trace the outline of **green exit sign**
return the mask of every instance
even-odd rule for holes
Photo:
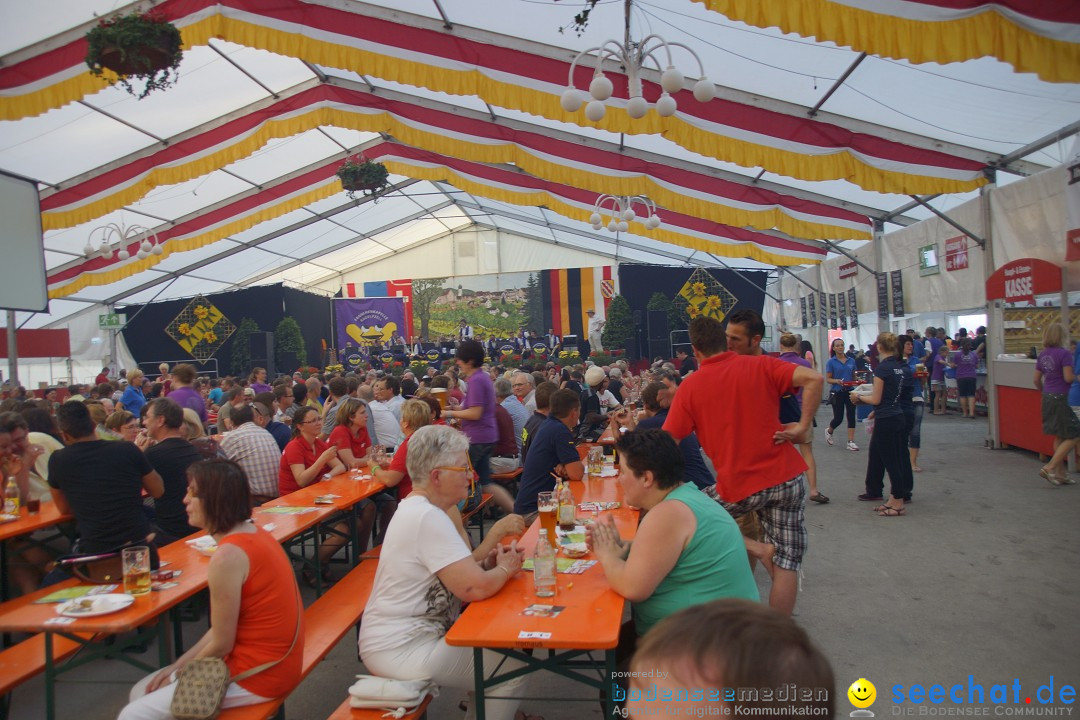
[[[126,320],[126,316],[118,313],[100,314],[99,317],[99,328],[105,329],[108,328],[118,328],[122,327]]]

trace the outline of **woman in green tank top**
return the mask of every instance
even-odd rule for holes
[[[662,430],[643,430],[624,433],[618,443],[620,470],[618,478],[624,493],[624,502],[647,511],[632,543],[622,540],[611,521],[588,527],[589,542],[613,589],[632,603],[634,634],[639,638],[661,619],[684,608],[727,597],[760,600],[739,528],[729,514],[690,483],[684,483],[682,454],[672,437]]]

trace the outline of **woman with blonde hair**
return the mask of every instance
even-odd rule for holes
[[[145,379],[144,373],[138,369],[134,369],[129,372],[127,376],[128,385],[119,399],[117,409],[123,409],[138,415],[143,407],[146,403],[146,399],[142,389]]]
[[[864,494],[858,496],[859,501],[882,501],[884,473],[888,472],[891,486],[889,500],[873,508],[881,517],[897,517],[905,514],[905,498],[910,497],[912,482],[910,463],[906,441],[907,427],[900,401],[905,376],[910,374],[910,368],[898,357],[899,346],[896,334],[886,332],[879,334],[876,345],[881,361],[874,372],[873,390],[870,395],[851,394],[851,401],[856,404],[863,403],[875,406],[873,413],[874,425],[870,443]]]
[[[1054,436],[1054,454],[1048,463],[1040,469],[1039,475],[1054,485],[1075,484],[1068,476],[1064,462],[1077,444],[1080,433],[1080,421],[1068,403],[1069,386],[1075,379],[1072,354],[1064,346],[1064,331],[1060,323],[1055,322],[1045,327],[1043,339],[1044,348],[1038,356],[1034,376],[1034,385],[1042,394],[1043,433]]]

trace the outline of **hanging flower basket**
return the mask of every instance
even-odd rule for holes
[[[117,83],[129,93],[142,99],[155,89],[167,89],[176,81],[182,56],[182,40],[180,31],[157,11],[153,10],[144,13],[137,12],[127,15],[119,15],[102,21],[87,34],[87,52],[85,61],[92,75],[103,77],[106,68],[117,76],[110,84]],[[145,86],[140,92],[131,83],[132,79],[145,81]]]
[[[372,195],[388,186],[388,172],[384,165],[368,160],[361,155],[351,157],[338,169],[337,175],[341,181],[343,188],[351,199],[355,199],[356,193]]]

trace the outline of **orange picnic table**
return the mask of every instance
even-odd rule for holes
[[[148,672],[157,669],[122,651],[126,647],[141,644],[150,634],[156,634],[159,644],[159,667],[164,667],[170,661],[172,645],[180,649],[180,629],[176,610],[181,603],[207,587],[207,570],[209,558],[187,542],[206,534],[200,533],[160,548],[161,570],[180,571],[179,575],[170,580],[176,586],[137,597],[131,605],[117,612],[93,617],[65,618],[57,615],[55,603],[39,601],[55,592],[79,586],[77,579],[67,580],[0,605],[0,632],[44,633],[46,658],[45,682],[46,698],[46,720],[54,720],[56,675],[102,657],[117,659]],[[284,544],[386,487],[368,478],[356,478],[343,474],[328,481],[320,482],[255,509],[252,516],[254,523]],[[76,642],[82,648],[75,658],[59,668],[53,659],[55,635]],[[137,630],[135,637],[104,646],[100,641],[104,636],[113,636]],[[165,622],[158,622],[148,632],[146,627],[168,612],[174,631],[171,645]],[[337,495],[332,504],[313,504],[315,496],[328,494]],[[260,511],[269,507],[306,508],[301,512]],[[45,516],[46,507],[43,503],[41,516]],[[354,562],[359,556],[354,552]]]
[[[61,513],[56,504],[50,501],[42,501],[40,508],[40,512],[33,515],[29,514],[25,506],[19,509],[19,519],[0,524],[0,601],[5,601],[9,598],[8,577],[7,541],[22,536],[29,535],[38,531],[53,527],[61,523],[75,520],[73,515]]]
[[[557,592],[553,598],[536,598],[530,572],[522,571],[509,580],[498,594],[485,600],[471,603],[447,633],[448,645],[474,647],[476,720],[484,720],[484,696],[487,688],[522,674],[546,670],[599,689],[608,689],[606,680],[615,669],[615,653],[626,600],[610,589],[601,566],[597,563],[580,574],[557,574]],[[623,505],[616,509],[599,511],[596,516],[581,509],[580,504],[588,502],[622,502],[622,492],[615,477],[600,478],[586,475],[583,481],[570,483],[578,507],[578,519],[604,520],[611,515],[623,539],[632,539],[636,532],[639,512]],[[483,653],[484,648],[523,662],[525,667],[485,678]],[[537,519],[518,543],[530,558],[537,539],[540,523]],[[603,675],[599,678],[582,671],[593,671],[601,666],[592,656],[594,651],[603,651]],[[556,613],[536,612],[535,605],[562,608]],[[590,552],[583,560],[596,560]]]

